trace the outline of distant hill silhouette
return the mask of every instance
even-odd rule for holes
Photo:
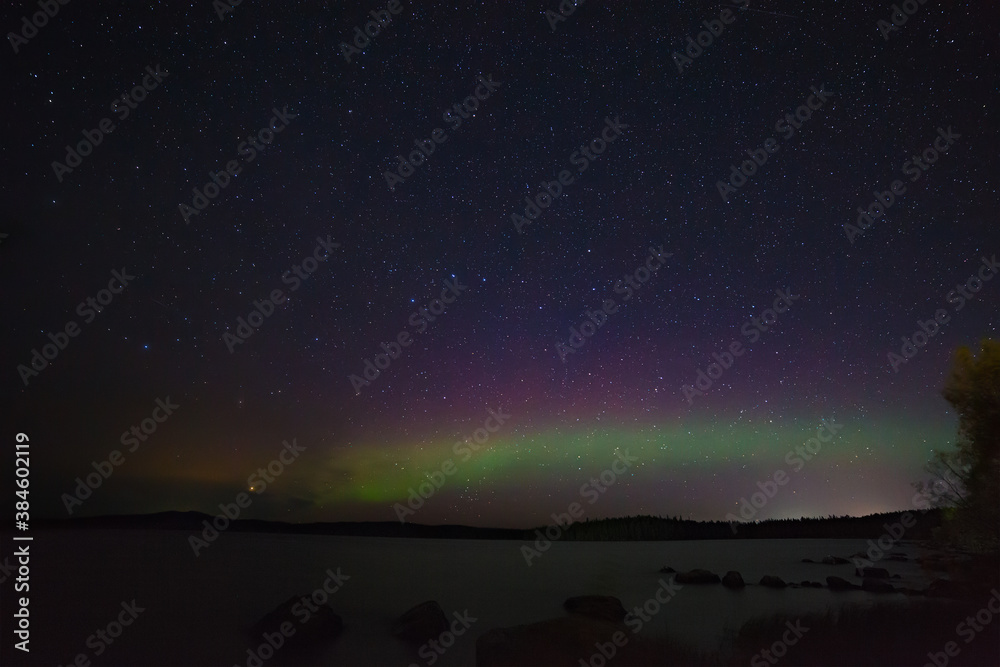
[[[859,517],[840,517],[785,519],[733,524],[722,521],[706,522],[644,515],[575,522],[567,527],[560,527],[558,539],[570,541],[651,541],[674,540],[818,538],[834,539],[847,538],[876,538],[886,532],[885,525],[899,521],[902,511]],[[428,525],[393,522],[326,522],[305,524],[258,520],[239,520],[230,522],[228,531],[296,534],[445,539],[478,539],[534,541],[538,536],[535,530],[544,530],[545,526],[527,529],[488,528],[457,525]],[[198,512],[180,512],[173,511],[142,515],[121,515],[32,521],[32,530],[86,530],[109,529],[134,530],[177,530],[201,532],[204,521],[211,521],[214,517]],[[930,539],[933,529],[941,525],[942,510],[911,511],[917,522],[902,535],[905,540]],[[13,532],[13,525],[7,522],[5,532]]]

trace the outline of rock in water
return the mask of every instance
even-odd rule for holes
[[[857,590],[859,588],[856,584],[851,583],[840,577],[834,576],[828,576],[826,579],[828,588],[833,591]]]
[[[328,604],[316,605],[310,600],[310,604],[319,609],[315,612],[309,611],[309,618],[303,623],[301,619],[303,615],[301,610],[306,609],[303,600],[309,600],[307,596],[293,596],[267,614],[252,627],[250,631],[255,640],[260,639],[266,633],[272,636],[277,633],[285,637],[285,643],[280,650],[291,653],[313,650],[338,637],[343,632],[343,621]],[[300,609],[298,614],[292,613],[297,605]]]
[[[773,588],[785,588],[788,584],[779,577],[770,575],[765,575],[760,581],[761,586]]]
[[[741,575],[738,571],[728,571],[722,579],[723,586],[732,589],[737,589],[745,587],[745,583]]]
[[[855,575],[865,578],[890,579],[889,573],[885,568],[868,567],[865,567],[855,570]]]
[[[718,575],[707,570],[701,569],[695,569],[688,572],[678,573],[675,578],[676,582],[680,584],[715,584],[721,581]]]
[[[438,602],[431,600],[422,603],[406,611],[393,622],[392,631],[393,635],[407,642],[418,645],[437,638],[448,629],[448,622],[443,610]]]

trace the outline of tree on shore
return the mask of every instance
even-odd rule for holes
[[[946,511],[945,538],[962,546],[978,552],[995,552],[1000,550],[1000,341],[983,339],[978,357],[965,345],[956,351],[951,373],[942,393],[959,417],[959,429],[955,450],[937,453],[926,469],[937,478],[934,498],[950,508]]]

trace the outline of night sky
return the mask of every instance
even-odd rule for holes
[[[540,524],[581,498],[581,489],[626,452],[636,460],[586,509],[586,518],[642,514],[721,520],[779,469],[791,477],[757,518],[838,515],[912,509],[913,482],[932,453],[953,443],[958,420],[940,394],[956,347],[999,335],[1000,281],[966,282],[998,253],[997,11],[990,3],[928,1],[891,32],[892,3],[624,3],[590,0],[561,17],[558,2],[389,4],[248,0],[222,14],[210,0],[191,2],[69,2],[27,41],[7,39],[3,68],[8,94],[2,158],[5,211],[0,230],[4,437],[31,436],[33,517],[68,517],[65,497],[117,449],[120,463],[71,516],[193,510],[211,513],[253,486],[247,517],[296,521],[398,520],[393,506],[445,465],[453,473],[407,521],[520,527]],[[264,489],[250,478],[293,442],[304,449]],[[892,362],[904,341],[940,313],[938,330],[910,359]],[[372,10],[391,17],[363,50],[346,49]],[[801,466],[793,455],[825,423],[843,427]],[[2,10],[4,32],[19,30],[37,5],[20,1]],[[66,153],[102,126],[115,128],[78,162]],[[46,365],[33,355],[68,327],[75,333]],[[679,56],[707,26],[724,30],[689,61]],[[855,231],[858,214],[878,200],[894,204]],[[164,418],[142,442],[126,433],[154,415]],[[726,362],[733,342],[741,352],[719,376],[713,353]],[[603,326],[577,334],[590,312]],[[400,155],[424,163],[400,174]],[[699,371],[716,376],[697,394]]]

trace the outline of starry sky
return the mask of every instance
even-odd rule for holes
[[[120,465],[74,508],[73,516],[191,510],[213,513],[256,484],[246,517],[300,521],[398,520],[394,507],[427,480],[444,479],[407,521],[508,527],[539,525],[571,504],[625,452],[635,460],[585,508],[587,519],[638,513],[720,520],[780,469],[791,477],[758,518],[860,514],[912,508],[913,482],[932,453],[954,443],[957,419],[940,395],[955,347],[998,335],[999,280],[966,299],[950,295],[1000,250],[998,223],[997,11],[988,2],[927,2],[891,31],[892,3],[694,2],[585,2],[563,17],[556,2],[403,2],[363,50],[343,47],[386,4],[247,0],[230,11],[199,1],[69,3],[25,42],[5,44],[6,130],[0,151],[5,207],[0,236],[4,438],[24,431],[32,440],[33,516],[67,517],[66,496],[117,449]],[[893,366],[888,356],[940,310],[949,318],[915,355]],[[897,179],[906,190],[862,232],[847,227]],[[250,478],[294,440],[304,450],[263,489]],[[445,139],[404,179],[385,176],[439,128]],[[177,407],[131,452],[124,437],[167,400]],[[115,127],[69,172],[66,153],[108,118]],[[40,371],[30,372],[33,355],[72,322],[76,333]],[[280,301],[244,341],[240,321],[278,290]],[[794,453],[826,423],[842,427],[807,461]],[[5,31],[19,30],[35,4],[17,3],[2,10]],[[195,214],[189,213],[214,172],[225,186]],[[524,200],[555,189],[562,171],[568,184],[536,214]],[[735,342],[741,352],[723,372],[708,366]],[[682,58],[707,22],[724,30]],[[110,283],[101,312],[78,308]],[[601,328],[572,333],[607,303]],[[933,164],[911,162],[944,136]],[[695,394],[700,372],[715,374],[710,387]],[[122,290],[112,272],[134,275]]]

